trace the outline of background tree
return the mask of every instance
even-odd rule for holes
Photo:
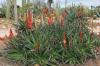
[[[22,0],[22,5],[23,7],[26,3],[26,0]]]
[[[51,9],[51,5],[53,2],[53,0],[48,0],[48,8]]]
[[[14,10],[15,22],[16,24],[18,22],[17,11],[17,9],[16,0],[13,0],[14,2],[13,1],[14,5]]]
[[[6,16],[6,7],[5,3],[1,3],[0,14],[0,18],[5,18]]]
[[[10,3],[11,5],[10,0],[6,0],[7,4],[6,11],[6,18],[9,19],[10,17]]]
[[[27,0],[28,5],[30,2],[30,0]]]

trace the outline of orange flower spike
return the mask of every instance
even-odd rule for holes
[[[61,16],[61,22],[60,20],[61,24],[62,29],[64,26],[64,18],[65,17]]]
[[[48,19],[48,24],[49,26],[52,25],[53,21],[52,17],[50,15]]]
[[[81,32],[79,33],[80,41],[81,43],[83,38],[83,33]]]
[[[30,29],[32,29],[33,24],[32,21],[32,12],[30,10],[27,15],[27,27]]]
[[[10,29],[9,36],[8,37],[9,39],[13,38],[14,35],[12,29]]]
[[[66,32],[64,32],[63,37],[63,47],[66,48],[67,39],[66,36]]]

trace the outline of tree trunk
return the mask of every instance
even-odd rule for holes
[[[48,0],[48,6],[50,12],[51,9],[51,2]]]
[[[36,1],[32,0],[32,3],[34,9],[34,2]]]
[[[6,0],[7,2],[6,14],[6,18],[9,19],[10,19],[10,0]]]
[[[16,0],[14,0],[14,10],[15,22],[16,24],[18,21],[17,10]]]
[[[22,0],[22,5],[23,7],[26,3],[26,0]]]
[[[49,12],[51,10],[51,6],[53,2],[53,0],[48,0],[48,4]]]
[[[30,0],[27,0],[27,4],[31,3],[30,2]]]

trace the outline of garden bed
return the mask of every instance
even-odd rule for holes
[[[64,18],[66,20],[56,23],[58,22],[52,22],[51,17],[49,17],[49,19],[47,23],[43,26],[44,25],[40,25],[36,28],[34,28],[31,17],[32,17],[29,13],[29,17],[26,22],[20,21],[18,27],[18,35],[16,37],[12,37],[7,43],[9,47],[8,48],[7,54],[7,58],[17,62],[18,61],[24,64],[24,66],[28,66],[37,64],[37,65],[39,64],[43,66],[46,65],[52,66],[53,65],[57,65],[57,66],[61,64],[61,65],[62,66],[62,64],[68,64],[72,66],[73,63],[73,66],[79,64],[83,64],[84,66],[88,65],[90,66],[92,65],[99,64],[96,62],[99,62],[99,44],[100,46],[99,41],[97,37],[94,33],[89,33],[89,31],[86,27],[87,23],[86,25],[87,20],[81,17],[72,11]],[[91,61],[91,65],[88,64],[90,64]],[[6,29],[5,31],[7,31]],[[11,27],[10,28],[11,30]],[[13,31],[12,32],[13,34]]]

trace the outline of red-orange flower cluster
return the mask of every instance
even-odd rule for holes
[[[64,18],[65,17],[61,16],[60,23],[60,24],[63,29],[64,25]]]
[[[66,37],[66,32],[64,32],[63,37],[63,47],[66,48],[67,38],[66,39],[67,35]]]
[[[32,18],[32,12],[29,10],[27,14],[27,27],[30,29],[32,29],[33,24],[32,21],[33,21]]]
[[[49,16],[48,20],[48,24],[49,26],[53,24],[53,20],[51,16]]]
[[[66,16],[67,16],[68,13],[65,9],[64,11],[61,15],[60,20],[60,25],[63,29],[64,25],[64,21]]]
[[[80,41],[81,43],[83,38],[83,33],[81,32],[79,33]]]

